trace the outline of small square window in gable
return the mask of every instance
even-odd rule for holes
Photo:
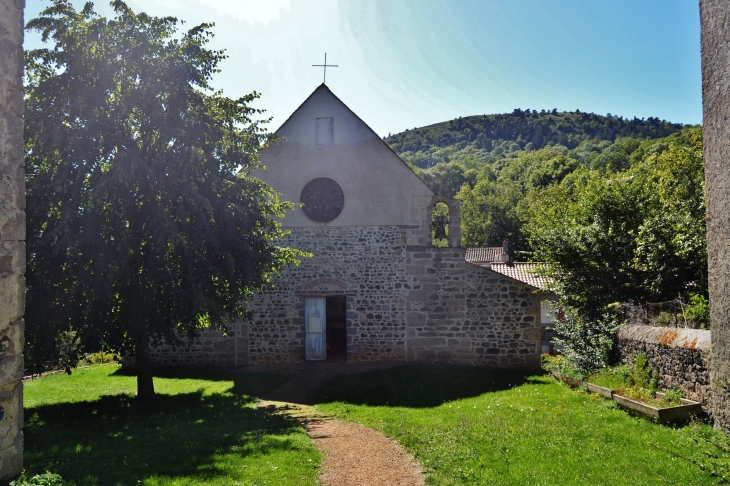
[[[325,118],[316,118],[316,145],[328,145],[334,143],[334,117],[327,117]]]

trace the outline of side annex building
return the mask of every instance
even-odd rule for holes
[[[505,367],[538,368],[541,349],[541,302],[545,297],[536,286],[466,260],[466,250],[460,247],[459,201],[435,194],[380,137],[322,83],[276,132],[280,143],[260,151],[264,168],[257,175],[281,194],[281,199],[304,205],[287,213],[281,224],[289,233],[280,243],[312,253],[297,266],[286,266],[274,282],[274,289],[256,294],[248,303],[252,321],[230,324],[227,332],[208,330],[187,346],[162,345],[152,349],[152,361],[158,365],[211,365],[238,366],[249,363],[331,360],[364,361],[433,361]],[[448,208],[448,248],[432,246],[432,218],[434,205],[444,202]]]

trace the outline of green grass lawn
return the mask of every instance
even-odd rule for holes
[[[713,485],[719,481],[696,465],[677,456],[695,460],[718,451],[697,436],[717,434],[706,426],[671,428],[655,424],[644,418],[632,417],[614,403],[591,394],[571,389],[547,376],[534,376],[520,372],[463,367],[404,366],[352,376],[337,377],[320,390],[313,399],[320,411],[374,428],[395,439],[415,455],[426,471],[428,484],[515,485]]]
[[[25,469],[28,476],[50,470],[79,485],[314,485],[321,457],[301,427],[286,417],[270,415],[253,409],[254,397],[283,383],[285,378],[277,375],[258,373],[233,373],[220,370],[179,370],[156,376],[155,385],[158,396],[149,403],[139,403],[133,397],[136,392],[136,377],[121,374],[118,365],[102,365],[76,370],[70,375],[54,375],[25,383]]]

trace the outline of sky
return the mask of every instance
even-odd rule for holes
[[[699,15],[698,0],[236,0],[127,0],[133,10],[159,16],[173,16],[185,21],[184,30],[203,22],[215,22],[211,49],[225,49],[228,56],[212,84],[234,99],[255,90],[263,95],[255,104],[273,118],[269,128],[275,131],[323,80],[323,70],[311,64],[322,64],[327,52],[327,63],[339,66],[327,69],[327,86],[380,136],[465,116],[511,112],[516,108],[590,112],[632,118],[656,117],[678,123],[698,124],[702,121]],[[25,19],[31,20],[50,4],[48,0],[26,0]],[[42,46],[38,33],[26,33],[25,48]],[[106,2],[96,2],[95,9],[106,17],[114,15]],[[83,1],[71,1],[80,10]]]

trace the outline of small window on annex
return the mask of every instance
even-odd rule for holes
[[[325,118],[316,118],[316,145],[329,145],[334,143],[334,117],[327,117]]]

